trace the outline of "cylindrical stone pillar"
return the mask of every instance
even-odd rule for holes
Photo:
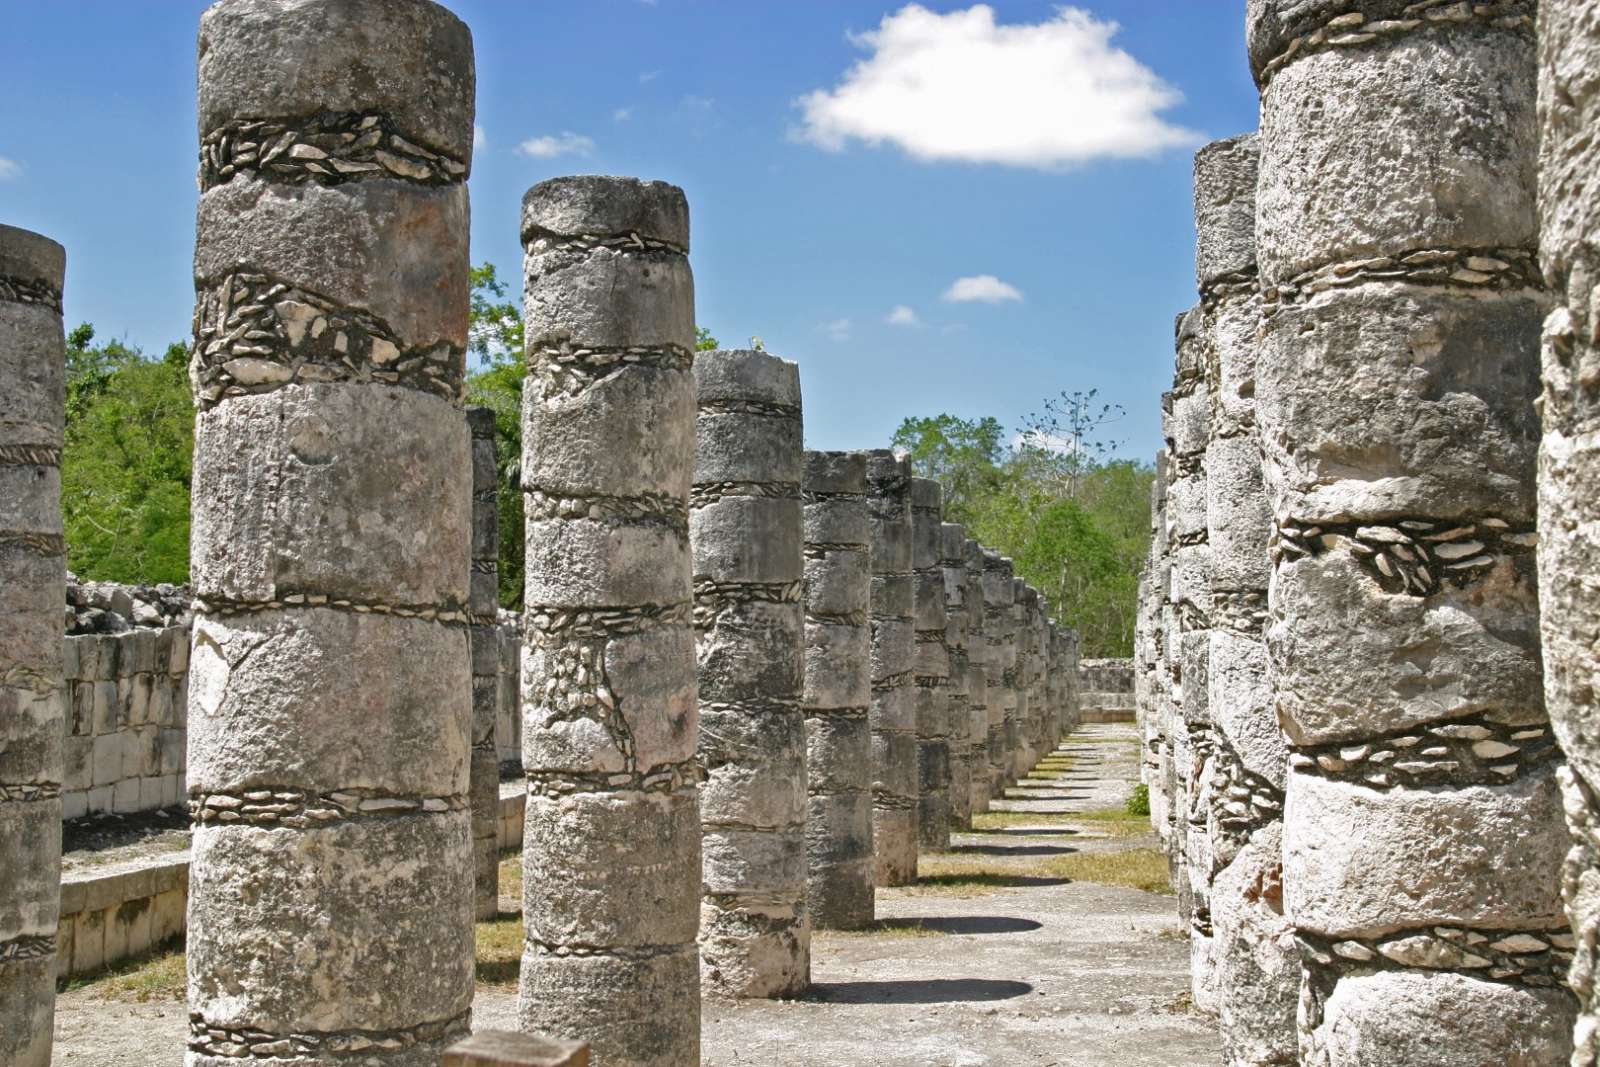
[[[698,352],[693,364],[698,406],[695,469],[690,516],[700,708],[698,757],[706,779],[700,789],[703,864],[700,938],[702,984],[706,992],[731,997],[793,997],[809,986],[810,928],[806,907],[806,734],[802,707],[804,629],[802,523],[803,430],[798,366],[763,351]]]
[[[989,640],[988,673],[988,768],[991,798],[1003,798],[1010,779],[1009,754],[1007,743],[1007,721],[1015,722],[1016,694],[1014,685],[1015,645],[1015,629],[1013,617],[1014,588],[1011,561],[985,548],[982,586],[985,606],[985,631]]]
[[[965,560],[966,530],[961,524],[941,523],[939,560],[946,619],[945,642],[949,655],[949,681],[946,689],[950,778],[948,788],[951,829],[971,830],[972,800],[972,763],[971,662],[968,651],[968,601],[971,597]]]
[[[1013,575],[1010,613],[1012,660],[1009,672],[1009,683],[1013,705],[1008,711],[1005,722],[1006,782],[1013,785],[1027,772],[1026,757],[1025,724],[1030,713],[1029,664],[1031,637],[1029,630],[1029,610],[1026,600],[1027,582]]]
[[[866,451],[867,501],[871,525],[871,569],[872,699],[870,716],[873,750],[873,833],[876,885],[884,886],[907,885],[917,877],[918,772],[914,675],[914,588],[909,467],[888,449]]]
[[[960,556],[965,577],[963,600],[967,668],[967,699],[969,711],[969,766],[970,812],[976,814],[989,811],[991,796],[988,751],[989,719],[989,642],[985,630],[985,606],[983,592],[984,555],[976,539],[965,538]]]
[[[528,373],[524,386],[522,475],[527,539],[522,753],[529,788],[523,853],[526,942],[519,985],[520,1028],[591,1043],[598,1065],[685,1067],[699,1063],[700,1015],[698,931],[701,862],[695,750],[698,729],[688,512],[695,446],[694,326],[687,201],[677,186],[628,178],[576,177],[549,180],[530,189],[522,204]]]
[[[1299,954],[1282,900],[1282,807],[1288,756],[1272,700],[1264,639],[1271,525],[1255,421],[1256,334],[1260,312],[1255,253],[1255,190],[1260,155],[1254,134],[1209,144],[1195,158],[1195,210],[1198,234],[1197,273],[1214,386],[1206,460],[1207,537],[1211,558],[1207,683],[1212,769],[1208,831],[1216,870],[1210,897],[1222,1038],[1228,1067],[1268,1067],[1296,1062],[1295,1014],[1299,983]]]
[[[193,465],[191,575],[195,598],[188,703],[188,796],[194,827],[188,903],[188,1065],[212,1067],[255,1056],[287,1067],[356,1059],[375,1065],[435,1065],[444,1047],[466,1033],[473,990],[473,865],[469,778],[472,688],[468,628],[472,491],[470,435],[460,406],[468,319],[468,172],[473,138],[474,72],[471,33],[452,13],[427,0],[223,0],[202,15],[199,39],[200,193],[195,260],[196,310],[190,373],[198,409]]]
[[[866,461],[862,453],[806,451],[803,486],[806,617],[804,695],[808,807],[806,819],[807,906],[814,928],[850,930],[869,926],[874,918],[874,881],[871,730],[870,525],[866,500]]]
[[[1574,1000],[1560,985],[1567,963],[1558,887],[1564,843],[1554,746],[1542,701],[1534,549],[1539,323],[1546,306],[1535,258],[1535,48],[1532,0],[1415,9],[1397,0],[1362,4],[1364,19],[1289,0],[1258,0],[1250,6],[1249,52],[1263,95],[1256,251],[1263,293],[1257,412],[1274,523],[1268,643],[1277,712],[1292,745],[1284,815],[1284,886],[1289,916],[1302,943],[1300,1050],[1306,1064],[1566,1063]]]
[[[486,408],[471,408],[467,413],[472,445],[472,513],[470,594],[472,677],[472,718],[470,788],[475,876],[475,916],[481,921],[498,915],[499,762],[495,730],[499,715],[501,639],[498,621],[499,541],[498,485],[494,411]]]
[[[1209,621],[1211,552],[1208,544],[1206,450],[1210,434],[1212,381],[1208,375],[1210,352],[1202,309],[1197,306],[1178,319],[1176,369],[1172,394],[1173,474],[1167,510],[1173,556],[1172,597],[1176,629],[1170,636],[1175,645],[1171,656],[1176,706],[1175,724],[1183,806],[1176,815],[1185,822],[1182,834],[1185,885],[1190,899],[1191,971],[1193,1001],[1198,1010],[1213,1015],[1217,1010],[1215,963],[1209,890],[1215,867],[1209,832],[1212,788],[1211,722],[1208,706]]]
[[[51,1060],[61,844],[63,753],[62,611],[66,599],[60,469],[63,444],[65,359],[61,303],[66,253],[58,243],[31,232],[0,224],[0,903],[0,1062],[25,1067],[47,1067]]]
[[[1592,576],[1600,572],[1600,417],[1600,398],[1592,388],[1600,354],[1592,292],[1600,273],[1600,191],[1594,180],[1594,144],[1600,128],[1600,89],[1594,81],[1595,56],[1600,53],[1600,6],[1592,0],[1544,0],[1539,13],[1539,79],[1541,254],[1545,277],[1558,305],[1545,321],[1543,355],[1543,441],[1539,460],[1538,553],[1545,696],[1556,735],[1569,763],[1559,772],[1571,838],[1562,885],[1573,933],[1546,939],[1559,948],[1576,947],[1577,957],[1567,977],[1580,1002],[1572,1064],[1590,1067],[1600,1062],[1600,991],[1596,982],[1600,959],[1600,731],[1596,730],[1594,693],[1600,669],[1600,600]]]
[[[950,828],[949,684],[951,664],[946,638],[946,617],[943,570],[940,565],[943,492],[938,481],[918,477],[911,480],[912,540],[914,591],[915,666],[914,671],[918,774],[919,846],[933,851],[948,848]]]

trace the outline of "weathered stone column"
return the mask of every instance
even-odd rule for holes
[[[806,725],[807,818],[807,908],[816,929],[860,929],[874,920],[873,777],[869,708],[871,703],[870,554],[871,527],[866,504],[866,460],[862,453],[806,451],[803,487],[806,616],[804,706]]]
[[[1009,783],[1009,750],[1007,744],[1007,720],[1014,722],[1016,695],[1014,684],[1015,646],[1015,630],[1012,610],[1014,593],[1011,561],[985,548],[982,586],[985,606],[985,631],[989,638],[988,681],[988,767],[991,798],[1002,798]]]
[[[950,658],[946,638],[946,617],[943,570],[940,565],[943,492],[939,482],[916,477],[910,482],[913,536],[915,658],[914,677],[918,760],[919,846],[936,851],[948,847],[950,828]]]
[[[961,556],[965,577],[963,604],[965,620],[969,717],[970,810],[974,814],[989,811],[991,796],[991,779],[988,756],[989,716],[989,673],[990,645],[985,629],[985,606],[983,590],[984,555],[976,539],[968,538],[963,542]]]
[[[1193,999],[1197,1009],[1210,1014],[1217,1011],[1210,887],[1215,868],[1209,832],[1212,789],[1211,721],[1208,706],[1208,683],[1211,550],[1208,541],[1208,494],[1205,461],[1210,429],[1212,384],[1207,375],[1210,352],[1202,309],[1195,307],[1178,319],[1177,363],[1172,394],[1173,473],[1167,510],[1172,550],[1172,597],[1176,628],[1168,637],[1175,645],[1171,661],[1177,710],[1174,725],[1183,805],[1176,815],[1186,823],[1182,836],[1187,890],[1190,896]]]
[[[191,576],[195,596],[188,706],[188,793],[194,828],[188,904],[188,1058],[191,1067],[265,1057],[286,1067],[352,1058],[386,1066],[436,1064],[444,1046],[466,1033],[473,990],[473,860],[468,788],[472,710],[468,626],[472,491],[470,435],[460,406],[468,316],[468,170],[473,138],[474,70],[470,31],[446,9],[424,0],[223,0],[202,15],[199,38],[200,187],[195,262],[195,340],[189,369],[198,408],[193,466]]]
[[[918,830],[918,774],[914,672],[914,588],[909,468],[888,449],[867,451],[867,503],[872,526],[871,557],[872,681],[871,728],[873,745],[875,882],[883,886],[904,885],[916,881]]]
[[[965,560],[965,528],[959,524],[942,523],[940,529],[940,566],[946,618],[945,644],[949,654],[949,681],[946,688],[950,777],[948,787],[951,827],[970,831],[972,810],[972,770],[973,766],[971,692],[972,665],[968,650],[969,601],[972,597]]]
[[[1299,953],[1282,902],[1282,806],[1288,755],[1273,705],[1264,640],[1271,526],[1255,420],[1257,330],[1260,308],[1255,259],[1255,192],[1260,151],[1253,134],[1205,146],[1195,157],[1195,207],[1198,235],[1197,274],[1215,384],[1206,462],[1211,589],[1207,678],[1213,772],[1208,830],[1216,867],[1211,898],[1219,1009],[1226,1062],[1232,1067],[1269,1067],[1297,1062],[1295,1014],[1299,983]]]
[[[1026,581],[1013,576],[1010,611],[1011,659],[1008,677],[1012,703],[1005,720],[1006,778],[1007,785],[1014,785],[1026,772],[1025,724],[1030,713],[1030,691],[1028,683],[1030,642],[1026,596]]]
[[[1558,887],[1563,838],[1552,741],[1541,694],[1534,556],[1537,341],[1545,304],[1535,260],[1535,50],[1532,2],[1436,6],[1402,19],[1400,2],[1363,5],[1368,24],[1303,4],[1258,0],[1250,9],[1249,52],[1263,94],[1257,248],[1264,303],[1257,412],[1275,528],[1268,641],[1277,711],[1293,745],[1284,816],[1284,885],[1289,914],[1303,945],[1300,1051],[1306,1064],[1566,1063],[1574,1002],[1560,984],[1566,964]]]
[[[471,433],[473,486],[470,595],[472,675],[472,718],[470,788],[475,869],[475,916],[481,921],[498,915],[499,762],[494,730],[499,716],[501,638],[498,622],[499,513],[494,411],[475,407],[466,412]]]
[[[703,863],[700,938],[702,984],[707,992],[732,997],[791,997],[809,986],[810,925],[805,908],[807,784],[805,718],[801,708],[804,667],[802,512],[803,436],[798,365],[757,350],[698,352],[693,363],[698,405],[695,470],[690,517],[700,706],[698,758],[706,776],[700,792]]]
[[[1140,776],[1148,788],[1151,824],[1169,855],[1171,833],[1169,776],[1171,761],[1165,695],[1170,688],[1165,669],[1165,636],[1162,627],[1163,606],[1171,578],[1167,572],[1165,498],[1167,461],[1165,448],[1157,453],[1151,491],[1151,541],[1145,569],[1141,577],[1135,682],[1140,730],[1144,748],[1144,761]]]
[[[1571,840],[1562,881],[1578,955],[1567,977],[1580,1002],[1572,1064],[1590,1067],[1600,1062],[1600,992],[1595,984],[1600,958],[1600,739],[1596,736],[1594,692],[1600,659],[1600,601],[1592,584],[1600,556],[1596,520],[1600,513],[1600,404],[1592,385],[1600,358],[1592,290],[1600,274],[1600,229],[1594,169],[1594,139],[1600,128],[1600,91],[1593,74],[1600,49],[1600,6],[1592,0],[1544,0],[1539,13],[1539,78],[1541,259],[1557,307],[1545,321],[1543,356],[1543,442],[1539,460],[1538,553],[1545,692],[1549,714],[1569,764],[1559,772]],[[1574,940],[1557,936],[1551,943],[1570,948]]]
[[[697,935],[701,889],[701,857],[695,752],[698,728],[688,511],[695,447],[694,325],[687,202],[677,186],[628,178],[557,178],[530,188],[523,205],[528,376],[524,388],[523,484],[527,531],[522,755],[529,785],[524,848],[524,919],[527,937],[518,991],[520,1029],[591,1042],[598,1065],[682,1067],[699,1063],[700,1004]]]
[[[25,1067],[47,1067],[51,1060],[61,842],[64,711],[62,696],[62,613],[65,600],[65,561],[62,531],[60,463],[63,444],[65,362],[61,304],[66,254],[59,244],[31,232],[0,224],[0,903],[0,1062]]]

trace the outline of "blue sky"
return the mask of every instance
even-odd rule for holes
[[[451,0],[476,37],[480,142],[472,179],[474,261],[491,260],[515,286],[520,275],[516,211],[527,186],[558,173],[619,173],[667,180],[684,186],[691,204],[698,319],[729,346],[759,334],[769,350],[801,363],[809,445],[835,448],[881,446],[906,414],[995,415],[1009,428],[1058,391],[1094,388],[1129,412],[1113,429],[1128,455],[1149,457],[1159,445],[1158,395],[1171,378],[1173,316],[1194,301],[1190,157],[1199,143],[1254,128],[1258,109],[1242,51],[1243,3],[1236,0],[1097,0],[1067,9],[1048,3],[886,5],[842,0]],[[203,3],[195,0],[1,0],[0,221],[41,231],[68,246],[67,318],[156,351],[189,333],[195,180],[194,35]]]

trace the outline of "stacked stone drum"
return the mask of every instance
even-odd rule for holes
[[[1552,723],[1569,764],[1559,772],[1571,838],[1563,886],[1578,955],[1567,977],[1580,1002],[1573,1064],[1590,1067],[1600,1061],[1600,992],[1596,983],[1600,954],[1600,734],[1594,694],[1600,675],[1600,605],[1592,578],[1600,569],[1600,437],[1600,396],[1594,391],[1600,356],[1593,288],[1600,275],[1600,188],[1595,181],[1595,137],[1600,128],[1600,89],[1593,76],[1600,58],[1600,5],[1593,0],[1544,0],[1539,10],[1540,256],[1556,307],[1545,321],[1543,352],[1543,440],[1539,464],[1539,582],[1542,619],[1545,694]]]
[[[1575,1002],[1561,983],[1571,956],[1558,891],[1564,849],[1555,749],[1542,697],[1534,553],[1539,327],[1546,306],[1536,261],[1534,3],[1407,5],[1398,0],[1365,0],[1357,13],[1335,4],[1256,0],[1249,7],[1249,53],[1263,99],[1256,234],[1263,299],[1257,416],[1274,527],[1268,644],[1277,711],[1292,746],[1284,812],[1284,885],[1288,913],[1302,947],[1299,1052],[1306,1065],[1440,1062],[1551,1065],[1567,1063]]]
[[[557,178],[531,188],[523,204],[528,375],[524,387],[522,476],[527,530],[522,754],[529,784],[523,858],[526,941],[520,980],[518,1018],[523,1029],[591,1043],[598,1065],[686,1067],[699,1061],[700,1008],[697,939],[701,878],[696,751],[698,728],[688,515],[695,431],[693,284],[688,261],[689,207],[680,188],[628,178]]]
[[[66,596],[60,472],[64,416],[64,345],[61,304],[66,253],[58,243],[28,231],[0,225],[0,902],[0,1062],[25,1067],[46,1067],[51,1061],[61,841],[64,713],[62,697],[62,608]]]
[[[871,700],[870,555],[871,526],[866,503],[866,459],[862,453],[806,451],[803,486],[805,603],[805,670],[803,702],[806,734],[807,814],[807,908],[816,929],[861,929],[874,919],[873,793],[872,740],[868,718]]]
[[[735,997],[792,997],[809,985],[810,928],[806,912],[806,740],[802,698],[804,629],[802,526],[803,437],[799,367],[762,351],[698,352],[694,364],[698,409],[695,469],[690,518],[700,706],[698,756],[705,778],[700,791],[703,862],[700,940],[702,982],[706,992]]]
[[[914,643],[914,670],[918,789],[918,835],[920,848],[937,850],[949,847],[950,822],[949,771],[950,660],[946,637],[946,616],[943,571],[941,565],[942,489],[937,481],[915,477],[911,482]]]
[[[498,913],[499,762],[494,730],[499,716],[500,677],[499,584],[499,516],[494,411],[475,407],[467,412],[472,448],[472,514],[470,594],[472,678],[472,715],[470,788],[475,869],[475,914],[478,920],[493,919]]]
[[[474,73],[471,35],[458,18],[427,0],[224,0],[203,14],[199,38],[200,195],[195,256],[196,312],[190,371],[197,406],[190,575],[195,593],[188,718],[188,792],[194,824],[188,906],[188,1064],[203,1067],[263,1057],[288,1067],[352,1059],[385,1066],[437,1064],[443,1046],[466,1033],[473,990],[473,862],[468,790],[471,689],[467,627],[471,502],[469,431],[460,407],[468,317],[468,169],[473,142]]]
[[[971,594],[965,560],[965,528],[959,524],[941,523],[939,560],[946,620],[944,641],[949,657],[949,679],[946,687],[948,742],[950,776],[947,788],[951,829],[970,830],[972,810],[972,761],[971,662],[968,651],[969,616],[967,602]]]
[[[918,840],[918,771],[914,679],[914,587],[909,468],[890,451],[883,449],[865,452],[868,508],[871,525],[871,569],[872,699],[870,716],[873,750],[873,838],[876,861],[875,882],[881,886],[907,885],[916,879]]]
[[[1282,807],[1288,754],[1273,707],[1264,639],[1271,525],[1255,423],[1255,367],[1260,306],[1255,261],[1255,192],[1260,154],[1255,135],[1207,145],[1195,159],[1195,209],[1198,234],[1197,271],[1213,388],[1210,438],[1206,453],[1207,527],[1211,560],[1209,654],[1207,675],[1212,771],[1208,832],[1216,865],[1211,894],[1218,1005],[1227,1064],[1231,1067],[1268,1067],[1295,1062],[1297,1050],[1294,1020],[1299,981],[1298,952],[1282,900]]]

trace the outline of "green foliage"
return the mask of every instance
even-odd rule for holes
[[[1132,793],[1126,802],[1126,810],[1129,815],[1140,816],[1150,816],[1149,793],[1147,784],[1140,783],[1135,786]]]
[[[1045,404],[1046,416],[1031,416],[1014,446],[1007,446],[1001,424],[993,418],[968,420],[945,414],[903,420],[891,445],[909,456],[920,475],[938,479],[944,487],[947,519],[965,524],[970,535],[1013,560],[1017,572],[1047,596],[1053,616],[1079,631],[1084,656],[1107,657],[1131,655],[1139,573],[1148,549],[1149,489],[1154,472],[1148,465],[1105,458],[1112,446],[1092,437],[1117,411],[1113,406],[1094,407],[1092,390]]]
[[[706,327],[696,327],[696,351],[706,351],[715,350],[720,347],[720,343]]]
[[[186,582],[188,573],[189,505],[194,417],[183,344],[172,344],[160,360],[148,359],[137,349],[115,341],[96,347],[93,326],[84,323],[69,334],[67,357],[67,419],[62,471],[62,497],[69,566],[82,578],[131,582]]]

